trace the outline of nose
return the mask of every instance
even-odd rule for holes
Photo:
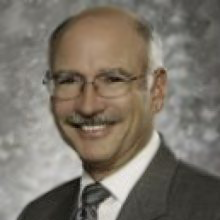
[[[79,98],[78,99],[77,107],[77,111],[81,114],[89,117],[95,115],[104,111],[105,106],[104,105],[102,98],[98,96],[97,92],[96,92],[94,83],[87,83],[84,88]]]

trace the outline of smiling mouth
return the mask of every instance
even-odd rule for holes
[[[97,132],[102,130],[106,128],[108,126],[106,125],[95,125],[91,126],[85,125],[86,126],[81,126],[80,129],[86,132]]]
[[[93,139],[100,138],[104,137],[109,134],[112,126],[105,124],[101,125],[84,125],[77,128],[78,134],[84,139]]]
[[[66,120],[66,123],[70,126],[76,129],[76,130],[81,137],[85,139],[94,139],[104,137],[109,134],[113,125],[117,123],[115,122],[109,122],[93,124],[87,124],[81,123],[83,124],[77,123],[75,123],[70,120]]]
[[[111,132],[113,126],[121,121],[121,118],[114,116],[109,117],[105,116],[99,116],[88,118],[83,117],[79,115],[74,114],[65,118],[65,123],[70,126],[73,127],[82,138],[90,139],[99,138],[103,137],[107,135]]]

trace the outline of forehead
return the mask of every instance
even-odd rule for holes
[[[92,71],[96,72],[100,69],[109,68],[116,68],[120,67],[128,70],[129,71],[134,71],[138,72],[142,69],[145,62],[146,52],[146,44],[142,38],[139,35],[135,29],[133,20],[120,15],[116,15],[112,16],[87,16],[79,21],[68,27],[63,34],[56,46],[56,54],[54,54],[54,66],[55,70],[60,69],[72,69],[84,72]]]

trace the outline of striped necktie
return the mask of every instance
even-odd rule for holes
[[[94,183],[96,184],[89,185],[86,187],[84,189],[82,193],[82,206],[78,209],[75,220],[97,220],[97,211],[98,207],[100,204],[102,202],[110,196],[110,193],[99,183]]]

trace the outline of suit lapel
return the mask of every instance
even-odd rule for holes
[[[64,194],[62,199],[58,205],[57,203],[57,209],[54,209],[53,214],[52,212],[48,219],[49,220],[70,220],[74,219],[73,216],[75,215],[78,205],[78,197],[80,185],[80,179],[74,181],[72,185],[68,188]]]
[[[147,169],[144,174],[135,186],[129,195],[125,203],[122,208],[117,220],[131,220],[135,219],[140,220],[144,219],[151,220],[164,214],[165,214],[167,206],[166,202],[169,189],[177,166],[177,162],[172,154],[162,143],[155,157]]]

